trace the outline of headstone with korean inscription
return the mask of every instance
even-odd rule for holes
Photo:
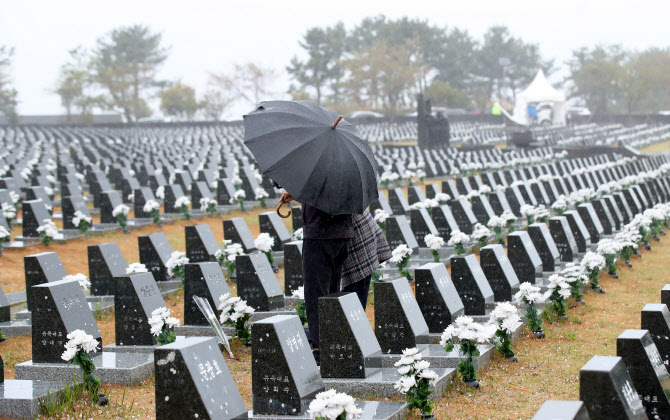
[[[62,280],[67,274],[57,253],[55,252],[45,252],[43,253],[29,255],[24,257],[24,268],[27,296],[27,306],[28,310],[32,310],[32,287],[39,284],[58,281]]]
[[[400,215],[406,214],[409,210],[409,204],[401,188],[388,189],[389,199],[389,203],[393,212],[393,214]]]
[[[284,252],[284,287],[286,296],[292,296],[293,292],[304,285],[302,263],[302,241],[295,241],[284,244],[283,248]]]
[[[547,272],[551,272],[555,271],[560,260],[560,254],[556,245],[552,237],[549,229],[545,223],[532,223],[528,228],[528,233],[542,262],[542,271]]]
[[[458,317],[464,314],[464,307],[453,282],[450,277],[445,265],[441,263],[429,263],[418,267],[415,271],[415,281],[416,299],[430,333],[441,333]]]
[[[484,225],[486,225],[491,218],[496,215],[486,195],[480,195],[472,197],[471,201],[471,205],[472,211],[477,221],[478,222]]]
[[[405,244],[416,252],[418,251],[419,245],[415,236],[405,215],[396,215],[398,216],[393,216],[386,219],[386,238],[391,249],[394,249],[401,244]]]
[[[578,205],[577,210],[590,236],[591,244],[597,244],[600,239],[601,235],[604,233],[604,229],[595,210],[593,205],[590,203],[586,203]]]
[[[196,262],[215,261],[215,254],[220,248],[220,247],[208,223],[195,225],[185,226],[185,253],[190,262]]]
[[[581,217],[577,211],[572,210],[570,211],[566,211],[563,215],[567,220],[576,243],[577,243],[578,252],[583,253],[587,252],[589,244],[591,243],[590,236],[588,230],[584,224]]]
[[[519,279],[502,245],[498,244],[491,244],[480,248],[480,264],[486,278],[493,292],[495,302],[511,301],[514,294],[518,291],[520,284]]]
[[[193,298],[195,296],[203,298],[207,300],[213,309],[218,307],[220,303],[220,297],[230,292],[223,272],[218,262],[198,262],[185,264],[184,295],[184,323],[187,325],[209,325],[209,323],[198,307]]]
[[[515,231],[507,236],[508,245],[508,257],[516,273],[520,283],[528,282],[535,285],[536,277],[542,276],[543,264],[527,231]]]
[[[670,369],[670,340],[666,337],[670,337],[670,312],[665,304],[646,304],[641,312],[641,328],[649,331],[654,342],[662,358],[666,368]]]
[[[454,217],[452,213],[449,205],[445,205],[441,206],[432,208],[431,215],[434,224],[437,229],[439,236],[446,240],[451,237],[451,232],[455,230],[460,230],[459,226]]]
[[[138,243],[140,262],[146,266],[149,271],[153,274],[156,281],[166,281],[170,276],[167,270],[166,264],[172,254],[173,250],[166,236],[163,232],[156,232],[146,235],[138,236]]]
[[[474,225],[478,222],[473,212],[469,202],[463,198],[452,201],[451,206],[451,211],[459,227],[459,230],[467,234],[471,234],[473,231]]]
[[[46,220],[51,220],[51,216],[45,205],[45,203],[41,200],[22,201],[22,213],[23,217],[22,228],[22,233],[23,237],[32,238],[39,238],[40,236],[39,232],[37,232],[37,228],[44,224]]]
[[[115,295],[115,278],[125,274],[127,266],[126,261],[117,243],[113,242],[88,246],[88,257],[89,277],[91,284],[91,294],[96,296],[103,295]]]
[[[32,363],[66,363],[61,357],[67,340],[67,334],[79,329],[93,336],[99,343],[99,350],[102,349],[102,337],[85,297],[81,287],[77,281],[61,280],[53,282],[39,284],[32,287],[33,304],[32,311]]]
[[[254,238],[246,223],[242,217],[223,220],[223,231],[224,239],[232,241],[232,243],[237,243],[243,246],[245,254],[256,250]]]
[[[191,184],[191,201],[193,206],[200,206],[200,200],[203,198],[207,198],[212,199],[214,198],[206,181],[193,181]]]
[[[236,257],[237,287],[238,296],[258,311],[268,311],[285,307],[284,294],[280,286],[269,262],[265,254],[257,253],[258,254],[241,255]]]
[[[324,391],[324,385],[303,328],[297,316],[279,315],[254,322],[251,327],[252,343],[251,357],[252,387],[252,403],[254,415],[273,415],[292,416],[304,414],[317,393]]]
[[[429,234],[439,236],[439,233],[435,225],[432,220],[430,215],[426,209],[413,209],[409,211],[410,223],[410,227],[420,247],[427,247],[425,240],[425,236]]]
[[[117,346],[136,345],[156,345],[156,337],[150,332],[151,328],[148,322],[153,311],[166,305],[154,278],[150,272],[125,275],[116,277],[116,290],[114,302],[115,316],[115,333]]]
[[[421,186],[412,186],[408,188],[408,203],[411,205],[416,203],[425,201],[426,200],[426,196]]]
[[[134,212],[135,218],[150,218],[152,217],[150,213],[144,211],[144,207],[146,202],[150,200],[157,201],[153,193],[149,187],[142,187],[134,190]]]
[[[412,348],[429,344],[429,329],[407,279],[401,278],[392,280],[379,281],[375,283],[374,303],[375,317],[375,334],[384,354],[390,353],[397,354],[408,348]]]
[[[91,217],[89,210],[86,204],[82,198],[74,196],[76,197],[63,197],[61,202],[62,211],[63,229],[78,229],[78,227],[73,224],[73,219],[75,216],[75,212],[79,211],[87,217]]]
[[[457,290],[463,304],[465,315],[486,315],[486,305],[494,302],[494,294],[475,255],[470,254],[468,255],[455,255],[450,258],[451,262],[451,277]]]
[[[179,184],[173,184],[165,186],[164,191],[164,213],[180,213],[181,209],[175,207],[176,200],[181,197],[185,195],[182,188]],[[193,204],[191,205],[199,205],[199,203]]]
[[[566,262],[572,262],[577,256],[579,252],[577,245],[568,221],[565,216],[556,216],[549,219],[549,230],[560,255],[561,261]]]
[[[101,195],[101,199],[100,216],[101,223],[112,224],[117,224],[117,218],[113,214],[114,209],[123,203],[121,192],[117,191],[103,191]]]
[[[260,213],[258,217],[260,230],[261,233],[268,233],[274,240],[274,244],[272,248],[273,251],[283,251],[283,244],[291,241],[292,237],[282,220],[275,211]]]
[[[600,198],[592,201],[591,203],[595,211],[599,221],[602,226],[604,235],[609,235],[613,234],[616,225],[614,218],[611,213],[609,208],[604,198]]]

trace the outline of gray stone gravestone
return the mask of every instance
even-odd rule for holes
[[[51,216],[42,200],[33,200],[31,201],[22,201],[22,213],[23,217],[22,228],[22,236],[28,238],[40,238],[39,232],[37,232],[37,228],[45,223],[46,220],[51,220]]]
[[[589,244],[591,243],[590,239],[590,235],[580,216],[576,211],[572,210],[570,211],[566,211],[563,215],[567,220],[576,243],[579,252],[584,253],[588,251]]]
[[[173,250],[167,238],[163,232],[155,232],[147,235],[142,235],[138,237],[138,243],[140,262],[146,266],[149,271],[153,274],[156,281],[165,281],[171,276],[167,270],[166,264],[172,254]]]
[[[233,241],[231,243],[237,243],[243,246],[245,254],[256,250],[254,238],[245,222],[243,218],[238,217],[229,219],[223,220],[223,229],[224,239]]]
[[[286,296],[292,296],[293,292],[304,285],[302,263],[302,241],[295,241],[284,244],[283,248],[284,252],[284,287]]]
[[[561,261],[566,262],[572,262],[574,258],[576,258],[579,252],[578,248],[568,221],[565,216],[556,216],[549,219],[549,228],[552,237],[561,257]]]
[[[535,284],[537,277],[541,277],[543,268],[542,261],[527,231],[515,231],[507,236],[508,246],[508,257],[516,273],[520,283],[526,283]]]
[[[432,211],[431,217],[435,226],[437,229],[439,236],[446,240],[451,237],[451,232],[455,230],[460,230],[459,226],[454,217],[452,213],[449,205],[445,205],[433,208]]]
[[[602,226],[604,235],[612,235],[616,226],[615,221],[613,217],[607,204],[603,198],[602,198],[591,201],[591,203]]]
[[[63,229],[78,229],[78,227],[73,224],[73,219],[76,211],[80,211],[86,216],[91,217],[89,210],[84,201],[79,197],[63,197],[61,206],[62,208],[63,225]]]
[[[32,310],[32,294],[33,286],[45,283],[59,281],[63,279],[67,274],[57,253],[55,252],[47,252],[30,255],[24,257],[24,268],[26,287],[27,306],[28,310]]]
[[[101,223],[112,224],[117,224],[117,218],[113,216],[113,210],[119,205],[123,204],[121,192],[117,191],[103,191],[101,195],[101,199],[100,216]]]
[[[219,307],[220,302],[219,298],[224,295],[230,292],[223,272],[218,262],[199,262],[195,263],[190,263],[185,265],[184,297],[184,323],[187,325],[209,325],[209,323],[196,304],[193,297],[196,296],[206,299],[214,310]]]
[[[413,232],[405,215],[398,215],[387,218],[386,223],[386,237],[389,245],[392,250],[401,244],[405,244],[416,252],[418,251],[419,245],[417,240]]]
[[[441,333],[459,316],[464,315],[464,307],[453,282],[450,277],[445,265],[440,263],[429,263],[415,269],[415,281],[416,299],[424,319],[429,329],[429,333]]]
[[[204,181],[193,181],[191,185],[191,201],[193,206],[200,206],[200,200],[203,198],[208,198],[212,199],[214,198],[211,192],[208,184]]]
[[[115,333],[117,346],[128,346],[132,345],[143,346],[156,345],[156,339],[151,332],[151,328],[148,321],[153,311],[166,305],[152,274],[148,273],[136,273],[116,277],[116,292],[114,301],[115,315]]]
[[[104,295],[115,295],[115,277],[125,275],[127,266],[126,261],[117,243],[112,243],[108,243],[88,246],[88,257],[89,277],[91,284],[91,295],[99,296]]]
[[[275,211],[260,213],[258,217],[261,234],[262,233],[268,233],[274,240],[274,244],[272,248],[273,251],[282,251],[285,243],[291,241],[292,237],[281,218],[279,216]]]
[[[237,285],[237,292],[239,297],[246,301],[248,305],[256,309],[256,311],[269,311],[275,309],[279,309],[285,307],[284,295],[269,262],[264,254],[259,253],[257,254],[241,255],[236,257]]]
[[[134,214],[135,218],[151,218],[151,214],[144,211],[144,206],[147,201],[151,200],[156,201],[155,197],[153,193],[149,187],[142,187],[134,190]]]
[[[511,301],[514,295],[518,291],[520,284],[519,279],[502,245],[498,244],[491,244],[480,249],[480,264],[486,278],[494,294],[494,301],[497,302]]]
[[[646,304],[641,312],[641,329],[648,330],[665,364],[666,368],[670,369],[670,340],[667,338],[670,337],[670,313],[666,304]]]
[[[459,230],[469,235],[473,232],[474,226],[477,222],[477,220],[473,212],[469,202],[465,199],[460,199],[456,200],[453,200],[451,204],[451,211],[459,227]]]
[[[388,191],[389,195],[389,203],[394,215],[401,215],[406,214],[409,210],[409,204],[401,188],[395,188]]]
[[[528,228],[528,233],[542,262],[542,271],[547,272],[552,272],[556,270],[560,260],[561,256],[548,227],[545,223],[533,223]]]
[[[425,240],[425,236],[429,234],[439,236],[439,233],[428,212],[426,209],[413,209],[409,211],[410,223],[410,227],[418,243],[419,247],[427,247]]]
[[[171,185],[166,185],[164,189],[164,196],[165,194],[164,203],[164,212],[169,214],[172,213],[180,213],[181,209],[175,207],[176,200],[181,197],[185,196],[184,192],[179,184],[173,184]],[[195,205],[199,205],[199,203],[195,203],[191,202],[192,206]]]
[[[186,256],[191,263],[211,261],[216,261],[215,253],[220,249],[220,247],[208,223],[195,225],[185,226],[185,250]]]
[[[457,290],[464,307],[465,315],[485,315],[487,303],[494,303],[494,294],[475,255],[470,254],[468,255],[455,255],[450,258],[451,262],[451,277]]]
[[[590,203],[585,203],[579,205],[577,209],[580,216],[589,233],[591,240],[590,244],[597,244],[600,239],[601,235],[604,233],[604,229],[595,210],[593,205]]]

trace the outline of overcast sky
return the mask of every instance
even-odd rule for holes
[[[163,32],[164,43],[170,47],[170,56],[162,68],[160,77],[192,84],[200,94],[206,88],[208,72],[227,70],[235,63],[250,61],[277,69],[282,74],[275,86],[278,92],[285,92],[289,82],[284,68],[293,55],[300,54],[299,39],[308,27],[332,25],[341,20],[349,29],[366,16],[383,14],[391,18],[406,16],[427,19],[434,25],[465,28],[478,38],[492,25],[506,24],[514,35],[539,44],[544,58],[556,58],[559,64],[568,59],[573,48],[604,43],[619,43],[628,48],[641,49],[651,46],[668,46],[670,42],[670,0],[571,0],[553,1],[531,0],[421,0],[295,1],[193,0],[189,1],[121,0],[110,1],[72,0],[0,0],[0,43],[16,48],[12,76],[19,95],[19,113],[26,115],[63,113],[58,96],[52,93],[59,68],[67,59],[68,50],[77,46],[92,47],[98,37],[121,25],[148,24],[153,30]],[[238,117],[251,106],[240,104],[229,117]]]

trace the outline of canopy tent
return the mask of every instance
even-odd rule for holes
[[[553,117],[551,120],[551,124],[566,124],[566,98],[565,94],[557,90],[549,84],[542,70],[540,69],[531,83],[526,89],[516,95],[516,102],[512,120],[523,125],[529,125],[528,108],[528,104],[550,103],[553,110]]]

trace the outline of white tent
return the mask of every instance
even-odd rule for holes
[[[516,95],[516,102],[512,120],[520,124],[528,125],[529,121],[527,109],[530,103],[537,105],[538,103],[547,102],[551,104],[553,109],[553,113],[552,124],[566,124],[566,98],[565,94],[557,90],[549,84],[542,70],[540,69],[531,83],[526,89]]]

